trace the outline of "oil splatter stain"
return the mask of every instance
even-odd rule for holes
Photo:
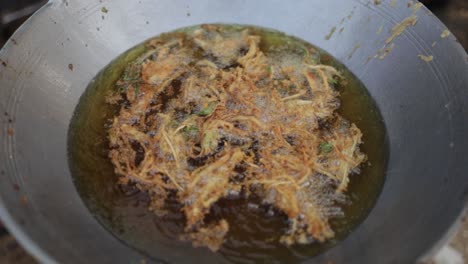
[[[387,46],[384,48],[378,51],[378,53],[374,56],[377,58],[381,60],[382,60],[394,49],[395,45],[396,44],[392,43],[388,46]]]
[[[413,12],[414,15],[423,5],[423,4],[419,2],[417,3],[412,6]]]
[[[414,26],[417,22],[418,18],[413,14],[412,15],[406,18],[401,22],[393,27],[391,31],[392,33],[387,39],[385,42],[387,44],[391,43],[393,41],[399,36],[410,26]]]
[[[334,34],[336,30],[336,26],[332,27],[329,33],[329,35],[328,33],[325,37],[325,40],[330,40],[333,35]]]
[[[354,14],[354,8],[347,17],[349,21],[353,16]]]
[[[378,35],[382,33],[383,29],[383,25],[381,26],[380,26],[376,33]]]
[[[440,37],[442,38],[446,38],[451,34],[449,30],[445,29],[441,34]]]
[[[417,56],[419,57],[419,58],[426,62],[431,62],[433,60],[433,56],[431,55],[423,55],[421,54]]]
[[[394,26],[391,30],[391,35],[387,38],[383,47],[379,50],[375,56],[376,58],[383,59],[393,50],[394,46],[394,45],[393,41],[403,33],[408,27],[416,25],[416,24],[418,20],[417,16],[415,15],[418,10],[423,6],[421,3],[413,4],[411,1],[409,7],[412,7],[413,10],[411,15],[399,23]]]
[[[361,46],[361,44],[359,43],[357,43],[352,50],[348,56],[348,60],[352,58],[354,54]]]

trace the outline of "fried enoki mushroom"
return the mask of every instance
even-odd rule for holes
[[[287,245],[323,242],[335,236],[328,220],[344,215],[338,204],[344,202],[350,174],[355,173],[366,158],[359,150],[362,135],[360,130],[335,112],[340,106],[339,93],[333,86],[342,77],[337,69],[310,59],[317,51],[307,47],[305,54],[267,53],[261,49],[262,38],[247,31],[224,31],[222,27],[207,25],[192,31],[178,34],[170,41],[157,39],[150,41],[146,53],[129,65],[116,85],[118,92],[108,98],[108,103],[119,104],[121,110],[114,118],[109,132],[110,150],[109,156],[122,184],[134,184],[151,196],[150,209],[159,215],[166,215],[165,202],[174,193],[187,220],[184,233],[181,238],[192,242],[194,246],[205,246],[214,251],[219,249],[229,231],[229,223],[224,219],[206,224],[205,218],[213,204],[232,193],[244,192],[242,200],[254,195],[284,213],[289,218],[289,228],[280,241]]]

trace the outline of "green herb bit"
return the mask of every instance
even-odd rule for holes
[[[125,69],[117,85],[117,88],[121,91],[126,91],[131,85],[134,89],[136,99],[138,95],[140,90],[141,78],[140,80],[141,65],[133,64],[132,64],[125,68]]]
[[[329,84],[336,85],[338,84],[339,80],[335,77],[331,78],[328,79]]]
[[[219,132],[215,130],[209,130],[211,131],[207,131],[204,135],[201,144],[202,150],[206,151],[206,153],[208,153],[212,152],[216,149],[218,145],[218,141],[220,137]]]
[[[134,85],[134,89],[135,97],[135,101],[138,97],[140,89],[140,85],[137,83],[135,84]]]
[[[287,96],[291,95],[292,92],[297,88],[296,84],[293,83],[287,86],[280,85],[280,86],[275,87],[278,92],[283,96]]]
[[[128,66],[124,71],[122,78],[123,81],[132,81],[139,80],[140,76],[141,69],[141,65],[136,64],[132,64]]]
[[[185,135],[185,136],[190,137],[196,137],[198,135],[199,131],[198,127],[194,125],[191,125],[184,127],[183,130],[182,130]]]
[[[304,62],[310,64],[314,65],[316,64],[320,64],[320,53],[316,52],[315,52],[311,54],[309,50],[305,48],[305,54],[303,58]]]
[[[334,146],[331,143],[327,142],[322,142],[324,143],[321,143],[319,147],[321,152],[327,154],[325,153],[329,153],[333,150]]]
[[[197,115],[202,116],[208,116],[212,114],[215,110],[217,105],[217,102],[213,101],[207,104],[209,105],[197,113]]]

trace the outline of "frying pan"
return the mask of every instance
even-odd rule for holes
[[[445,238],[465,206],[468,193],[467,169],[468,136],[468,75],[467,54],[453,36],[440,37],[446,27],[425,8],[414,9],[405,1],[383,1],[378,5],[368,0],[308,0],[286,1],[273,0],[245,1],[185,0],[171,1],[83,0],[77,1],[51,0],[18,30],[0,53],[0,105],[2,125],[0,135],[0,218],[27,250],[43,263],[140,263],[146,256],[120,242],[102,227],[85,207],[73,184],[67,162],[67,130],[75,107],[86,86],[100,70],[119,54],[146,39],[177,28],[204,23],[231,23],[255,25],[279,30],[305,40],[326,50],[347,66],[364,84],[380,109],[387,131],[390,149],[386,182],[375,207],[363,223],[344,240],[328,251],[306,262],[313,263],[412,263],[427,256]],[[225,259],[210,259],[204,254],[187,255],[182,252],[169,261],[163,248],[157,254],[163,260],[180,263],[197,261],[223,263]],[[407,28],[386,45],[393,27],[413,14],[417,17],[417,23]],[[373,57],[384,47],[389,51],[383,59]],[[418,55],[433,56],[431,61],[422,60]]]

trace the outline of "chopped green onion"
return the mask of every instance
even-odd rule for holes
[[[188,126],[187,126],[182,130],[187,137],[194,137],[198,135],[199,131],[198,127],[194,125],[190,125]]]
[[[339,80],[336,78],[329,78],[328,81],[330,84],[335,85],[337,84]]]
[[[123,73],[119,82],[121,83],[117,85],[117,86],[120,91],[125,91],[129,88],[127,87],[133,86],[135,94],[135,99],[138,95],[139,91],[139,87],[141,83],[140,75],[141,69],[141,65],[133,64],[132,64],[125,68],[125,69]]]
[[[217,104],[218,103],[213,101],[208,104],[208,106],[198,112],[197,115],[202,116],[208,116],[212,114],[216,108]]]
[[[138,83],[135,83],[134,86],[135,100],[137,99],[139,94],[140,86]]]
[[[333,149],[334,148],[332,144],[328,142],[324,142],[322,143],[321,143],[319,147],[321,152],[327,154],[325,153],[330,153]]]

